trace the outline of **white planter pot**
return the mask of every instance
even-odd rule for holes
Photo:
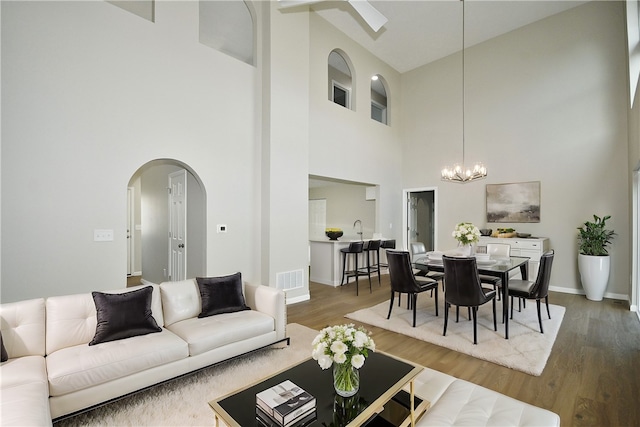
[[[610,256],[594,256],[578,254],[578,266],[583,287],[586,293],[587,300],[600,301],[603,299],[608,283],[610,268]]]

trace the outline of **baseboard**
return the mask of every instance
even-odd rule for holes
[[[567,288],[554,286],[550,286],[548,290],[561,293],[573,294],[578,295],[585,295],[584,290]],[[606,292],[604,298],[619,300],[623,300],[629,302],[630,302],[629,295],[625,294],[621,294]]]
[[[310,300],[310,293],[306,293],[306,294],[300,296],[294,297],[286,297],[286,305],[302,302]]]

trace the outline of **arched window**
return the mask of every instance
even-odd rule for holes
[[[244,1],[199,1],[199,42],[227,54],[248,64],[255,65],[255,52],[254,21],[251,10]]]
[[[329,100],[346,108],[352,109],[352,102],[353,91],[352,76],[351,69],[346,58],[346,54],[338,50],[334,50],[329,54],[328,61],[328,78]]]
[[[388,124],[388,102],[386,86],[384,79],[379,75],[377,74],[371,77],[371,117],[372,119],[384,124]]]

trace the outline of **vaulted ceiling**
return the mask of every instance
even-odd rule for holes
[[[288,9],[283,13],[305,13],[308,7],[399,72],[406,72],[461,50],[463,37],[463,3],[464,5],[464,32],[465,48],[585,3],[585,1],[505,0],[494,1],[482,0],[425,0],[369,0],[369,3],[387,17],[389,21],[377,32],[373,32],[347,1],[321,1],[311,5]]]

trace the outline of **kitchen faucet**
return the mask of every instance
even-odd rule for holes
[[[353,227],[354,229],[356,226],[356,224],[359,224],[360,228],[359,226],[360,231],[356,233],[360,235],[360,240],[363,240],[362,222],[362,221],[358,219],[354,222]]]

